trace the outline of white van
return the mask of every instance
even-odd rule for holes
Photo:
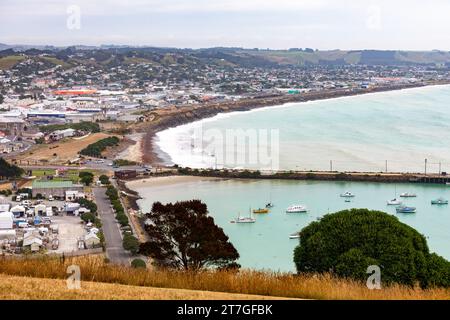
[[[52,195],[49,195],[48,198],[49,201],[53,201],[54,199]]]

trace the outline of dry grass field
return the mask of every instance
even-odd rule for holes
[[[227,295],[231,294],[258,295],[256,296],[313,299],[351,299],[355,300],[372,299],[450,299],[450,289],[437,288],[428,290],[397,285],[382,288],[382,290],[369,290],[364,284],[355,281],[335,278],[329,275],[321,275],[313,276],[247,271],[234,272],[226,271],[216,271],[197,273],[166,271],[152,271],[115,266],[104,263],[102,256],[90,257],[67,258],[63,261],[54,258],[40,259],[0,259],[0,274],[24,277],[55,279],[67,279],[67,266],[74,264],[80,267],[82,281],[101,283],[102,287],[105,283],[126,285],[135,287],[168,288],[176,290],[169,293],[174,294],[173,299],[177,298],[176,293],[186,293],[188,297],[191,293],[183,290],[192,290],[196,293],[189,297],[194,299],[200,294],[202,299],[216,299],[216,293],[212,294],[209,292],[221,292]],[[129,299],[130,296],[124,293],[122,296],[111,292],[106,296],[110,299]],[[190,299],[185,296],[179,299]]]
[[[32,300],[115,300],[207,300],[252,300],[277,299],[273,297],[267,297],[251,295],[220,293],[215,292],[174,289],[131,286],[125,285],[82,281],[80,289],[68,289],[66,280],[10,276],[0,274],[0,300],[21,300],[25,299]]]
[[[37,145],[32,149],[21,155],[16,158],[22,160],[37,161],[41,161],[44,159],[48,160],[48,164],[57,163],[63,163],[73,159],[77,157],[79,151],[86,147],[90,144],[94,143],[101,139],[109,137],[110,135],[103,133],[95,133],[81,139],[67,139],[67,140],[50,144],[41,145]]]

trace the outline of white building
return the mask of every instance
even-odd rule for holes
[[[14,216],[11,212],[1,212],[0,215],[0,230],[11,229],[13,228],[13,224]]]

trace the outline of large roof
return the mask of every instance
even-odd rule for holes
[[[44,189],[57,188],[68,188],[76,186],[77,185],[74,185],[72,181],[54,181],[52,180],[48,181],[34,180],[32,184],[32,188],[40,188]]]

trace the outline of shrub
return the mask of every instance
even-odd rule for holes
[[[81,219],[86,223],[90,222],[94,223],[96,219],[96,216],[94,214],[90,213],[84,213],[81,215]]]
[[[131,265],[134,268],[144,268],[144,269],[146,268],[146,264],[144,260],[137,258],[132,260]]]
[[[96,214],[98,209],[98,208],[95,202],[92,201],[84,198],[80,198],[75,201],[81,205],[81,206],[86,208],[90,210],[92,212],[90,213]]]
[[[120,141],[118,137],[112,136],[114,137],[110,137],[102,139],[94,143],[89,145],[85,148],[80,151],[81,156],[82,155],[96,157],[101,157],[102,152],[108,147],[117,145]]]
[[[109,185],[110,183],[109,177],[105,175],[100,175],[99,180],[103,185]]]
[[[123,248],[128,251],[130,251],[133,255],[137,253],[139,249],[139,242],[137,238],[136,238],[132,235],[128,234],[124,234],[123,241]]]

